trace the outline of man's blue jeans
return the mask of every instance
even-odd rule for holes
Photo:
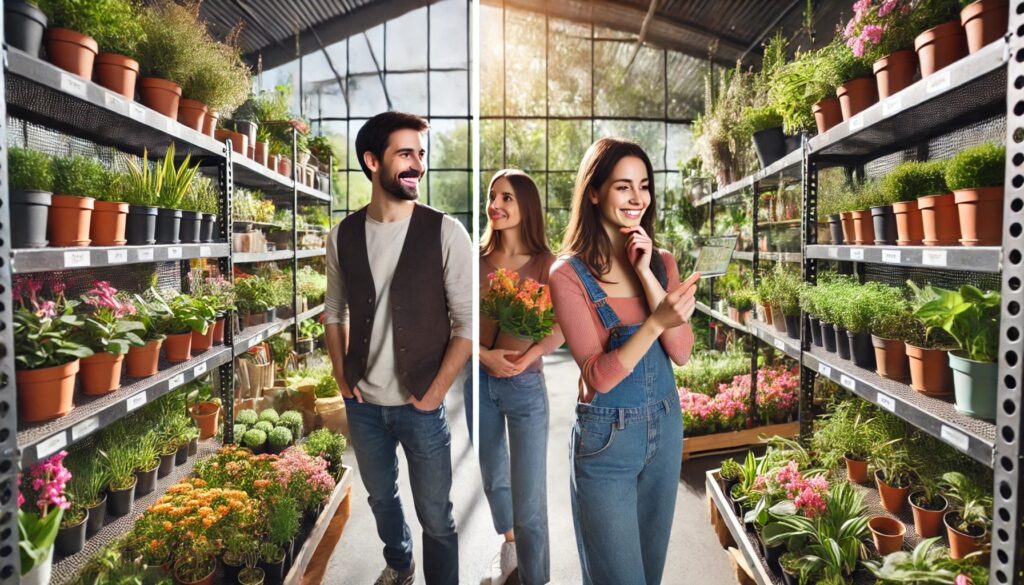
[[[451,438],[444,405],[432,412],[421,412],[410,405],[396,406],[381,406],[345,399],[351,438],[363,483],[369,494],[368,500],[376,520],[378,535],[384,543],[384,557],[389,566],[400,572],[407,570],[413,562],[411,531],[406,523],[399,493],[397,448],[400,444],[405,451],[416,513],[422,527],[423,569],[427,585],[456,585],[458,581],[458,537],[452,513],[450,493],[452,483]]]

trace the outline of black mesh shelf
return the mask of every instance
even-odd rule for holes
[[[934,267],[946,269],[996,273],[1002,269],[1002,247],[975,247],[955,246],[941,247],[919,246],[873,246],[823,245],[807,245],[807,254],[809,258],[839,261],[851,261],[912,267]]]
[[[16,274],[35,272],[47,272],[60,269],[91,268],[155,262],[177,261],[198,258],[215,258],[226,257],[230,252],[229,244],[224,243],[170,245],[60,248],[18,249],[12,250],[11,271]]]
[[[282,331],[293,323],[293,319],[278,319],[273,322],[260,325],[246,327],[240,333],[235,335],[234,344],[234,351],[236,356],[241,354],[258,343]]]
[[[134,379],[123,375],[121,388],[103,396],[91,397],[76,392],[75,408],[63,417],[43,423],[28,423],[19,421],[17,441],[22,453],[22,463],[25,467],[80,440],[105,427],[140,407],[159,398],[176,388],[213,370],[231,359],[230,347],[216,346],[186,362],[176,363],[161,360],[159,373],[146,378]]]
[[[250,158],[235,154],[232,158],[235,183],[240,186],[259,189],[270,195],[285,195],[290,196],[294,187],[301,199],[325,202],[329,202],[330,198],[327,194],[300,183],[296,184],[291,177],[282,175],[274,171]]]
[[[752,319],[749,324],[750,331],[757,337],[792,358],[797,360],[801,359],[800,340],[790,338],[787,334],[776,331],[774,327],[756,319]]]

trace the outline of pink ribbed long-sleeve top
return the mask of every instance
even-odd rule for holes
[[[556,315],[571,352],[582,372],[582,377],[587,386],[600,392],[608,392],[627,377],[631,371],[625,367],[619,359],[617,350],[606,351],[610,333],[604,326],[580,279],[566,259],[560,259],[552,265],[549,283]],[[692,350],[694,338],[689,323],[663,332],[660,337],[663,348],[674,363],[681,365],[688,360]],[[607,302],[617,315],[623,325],[641,324],[651,313],[644,296],[630,297],[608,297]],[[669,292],[680,285],[680,280],[677,266],[670,252],[658,250],[664,261]]]

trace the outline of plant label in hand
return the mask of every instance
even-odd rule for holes
[[[721,276],[725,274],[731,261],[737,240],[737,236],[725,236],[727,237],[710,238],[700,250],[693,271],[701,274],[701,278]]]

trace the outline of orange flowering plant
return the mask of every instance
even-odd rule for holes
[[[550,335],[554,324],[554,314],[548,287],[528,277],[521,280],[517,272],[499,268],[496,272],[489,274],[489,290],[481,300],[481,312],[487,317],[497,322],[500,328],[508,333],[525,338],[529,338],[536,342]]]

